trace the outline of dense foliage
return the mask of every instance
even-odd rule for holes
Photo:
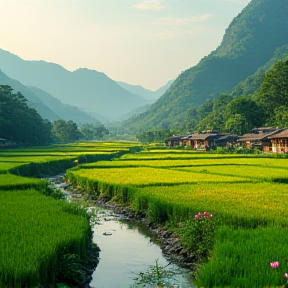
[[[90,124],[86,124],[82,126],[81,125],[80,131],[84,137],[82,137],[86,140],[103,140],[103,137],[108,134],[109,134],[109,130],[102,125]]]
[[[54,137],[57,139],[54,139],[58,142],[66,143],[71,142],[73,142],[77,140],[81,137],[78,128],[77,124],[75,123],[71,120],[65,121],[61,119],[60,119],[53,122],[52,132]]]
[[[26,103],[26,98],[20,93],[14,94],[11,87],[6,85],[0,85],[0,137],[11,141],[15,141],[27,145],[45,145],[51,142],[51,126],[50,122],[42,119],[36,111],[36,110],[28,107]]]
[[[185,115],[188,109],[204,103],[207,99],[211,99],[220,93],[225,93],[230,91],[237,85],[251,75],[277,55],[279,56],[278,60],[283,58],[283,51],[276,51],[276,49],[288,44],[288,35],[286,32],[288,29],[288,2],[285,0],[280,0],[276,2],[272,0],[252,0],[248,5],[232,22],[226,31],[220,46],[208,56],[203,58],[197,65],[181,73],[165,94],[145,112],[129,119],[123,122],[121,128],[125,133],[129,132],[134,133],[156,127],[165,129],[165,127],[183,129],[183,121],[186,117]],[[245,90],[245,95],[238,90],[238,95],[245,96],[255,92],[261,82],[266,71],[262,70],[256,77],[250,80],[250,84],[253,85],[252,91],[248,89]]]
[[[288,57],[286,60],[277,62],[272,69],[268,71],[261,86],[259,91],[256,96],[256,99],[263,108],[265,112],[266,120],[269,124],[279,126],[287,126],[288,114]]]

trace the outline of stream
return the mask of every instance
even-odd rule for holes
[[[95,288],[123,288],[158,287],[154,285],[137,285],[135,278],[139,278],[139,273],[143,272],[145,276],[151,269],[156,267],[156,261],[160,268],[163,268],[165,272],[164,282],[166,287],[183,288],[196,288],[188,279],[188,270],[180,267],[177,265],[169,262],[162,253],[160,247],[154,239],[148,227],[140,222],[133,221],[113,212],[112,210],[95,206],[97,222],[93,229],[94,233],[93,240],[100,248],[100,260],[98,265],[92,276],[90,287]],[[63,181],[63,175],[47,179],[52,182],[67,196],[67,200],[71,201],[72,193]]]

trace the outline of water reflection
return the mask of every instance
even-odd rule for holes
[[[126,288],[130,287],[135,283],[134,279],[138,276],[139,272],[145,272],[149,266],[154,265],[157,258],[158,260],[158,265],[165,266],[169,264],[167,260],[163,256],[160,247],[151,240],[151,232],[145,225],[140,225],[138,230],[136,224],[128,222],[121,221],[110,212],[106,211],[99,214],[100,218],[100,225],[94,226],[94,242],[101,248],[100,257],[100,261],[93,275],[93,279],[90,285],[96,288]],[[169,265],[169,269],[173,270],[176,274],[170,282],[175,282],[176,286],[184,288],[193,287],[189,282],[187,276],[188,271],[180,268],[175,265]]]

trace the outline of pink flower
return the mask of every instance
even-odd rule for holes
[[[199,220],[201,216],[201,214],[199,213],[195,215],[194,218],[195,220]]]
[[[283,277],[287,279],[288,279],[288,273],[287,272],[283,274]]]
[[[275,268],[279,267],[280,263],[277,261],[273,261],[275,262],[270,262],[270,266],[273,268]]]
[[[205,217],[209,217],[210,214],[206,212],[203,212],[203,216]]]
[[[215,215],[211,214],[209,216],[210,218],[214,218],[212,217]]]

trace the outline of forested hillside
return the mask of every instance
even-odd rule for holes
[[[137,138],[142,142],[150,142],[161,141],[176,132],[185,134],[188,131],[201,132],[205,130],[217,130],[223,133],[231,133],[241,135],[257,127],[270,126],[288,128],[288,56],[284,59],[276,62],[272,68],[262,75],[263,69],[262,67],[255,75],[250,77],[251,81],[246,81],[237,86],[238,88],[231,93],[223,93],[212,99],[208,100],[200,106],[188,109],[180,127],[173,127],[169,129],[154,129],[138,133]],[[241,88],[252,93],[247,96],[241,94]],[[238,97],[233,96],[237,91]]]
[[[203,58],[197,65],[181,73],[165,94],[145,112],[137,116],[131,118],[123,122],[122,130],[126,132],[130,131],[131,133],[146,130],[155,127],[166,129],[173,126],[181,126],[187,114],[187,110],[192,109],[204,103],[206,100],[215,98],[219,93],[228,92],[249,76],[254,74],[257,70],[271,60],[277,48],[288,44],[288,0],[252,0],[248,5],[232,22],[226,31],[220,46],[208,56]]]

